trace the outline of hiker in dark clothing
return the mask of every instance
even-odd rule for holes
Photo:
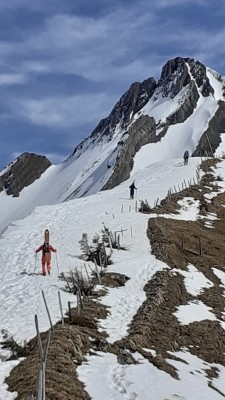
[[[129,186],[130,190],[130,199],[133,199],[134,197],[134,190],[138,190],[137,189],[135,186],[134,182]]]
[[[187,165],[188,164],[189,154],[188,150],[186,150],[183,157],[184,161],[184,165]]]

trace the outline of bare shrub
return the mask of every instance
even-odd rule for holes
[[[3,339],[0,343],[3,349],[9,350],[11,354],[8,359],[10,360],[14,360],[19,358],[21,357],[25,357],[27,354],[27,349],[26,342],[24,342],[24,344],[17,343],[13,336],[6,329],[2,329],[1,332]]]
[[[63,273],[58,277],[65,282],[65,290],[70,293],[76,294],[79,288],[82,295],[88,296],[92,294],[94,290],[94,285],[88,274],[84,275],[82,271],[80,271],[76,268],[73,270],[69,270],[71,271],[66,274]]]
[[[112,233],[104,224],[102,232],[102,239],[106,246],[111,248],[111,252],[112,254],[112,249],[123,250],[127,250],[127,247],[123,245],[120,244],[120,237],[119,233],[120,231]]]
[[[217,175],[216,179],[219,181],[223,181],[224,180],[222,176],[221,175]]]
[[[98,266],[106,267],[111,264],[112,264],[111,257],[111,253],[107,254],[104,241],[100,238],[100,236],[96,234],[93,238],[91,244],[89,244],[88,239],[87,233],[83,233],[82,238],[79,242],[80,244],[81,249],[83,253],[83,259],[87,261],[89,261],[96,262]]]
[[[148,213],[150,213],[152,210],[147,200],[143,201],[145,200],[141,200],[139,208],[139,212]]]

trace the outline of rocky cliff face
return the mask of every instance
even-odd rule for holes
[[[91,134],[90,139],[95,142],[103,137],[108,137],[109,141],[112,137],[118,124],[120,125],[121,129],[126,130],[128,125],[132,121],[132,117],[145,105],[152,96],[155,90],[157,83],[154,78],[149,78],[140,83],[137,82],[132,84],[129,89],[125,93],[116,104],[110,114],[107,118],[101,120],[100,122]],[[72,155],[74,155],[84,148],[87,139],[84,139],[75,149]]]
[[[193,81],[198,89],[200,90],[203,96],[207,96],[214,93],[214,90],[210,84],[209,80],[206,73],[206,67],[200,62],[190,58],[177,57],[177,58],[168,61],[162,69],[162,73],[159,82],[158,86],[162,88],[162,93],[164,97],[174,98],[182,89],[188,85]]]
[[[133,165],[133,159],[135,155],[140,149],[144,145],[153,142],[157,141],[156,134],[156,130],[154,118],[152,118],[147,115],[141,117],[132,124],[128,131],[128,138],[123,145],[119,153],[118,154],[113,173],[108,181],[102,190],[110,189],[129,178]]]
[[[225,78],[215,72],[210,70],[198,61],[190,58],[177,57],[167,62],[162,69],[160,79],[149,78],[140,83],[134,82],[116,104],[107,118],[101,120],[90,136],[82,141],[74,150],[69,159],[65,161],[65,165],[72,165],[70,177],[81,175],[79,179],[72,178],[67,187],[74,186],[74,191],[64,198],[69,199],[90,194],[92,188],[110,189],[129,178],[135,155],[144,144],[160,142],[167,133],[172,131],[172,126],[185,123],[198,109],[202,103],[213,104],[215,115],[208,113],[206,117],[208,126],[205,132],[205,125],[202,133],[194,126],[197,132],[192,141],[193,145],[188,151],[194,155],[213,154],[221,140],[221,133],[225,132],[225,120],[223,116],[225,109]],[[7,194],[17,196],[24,186],[29,185],[43,173],[50,163],[45,157],[37,156],[26,153],[15,161],[5,174],[0,176],[0,192],[4,188]],[[190,122],[190,132],[193,130]],[[182,142],[189,142],[188,138]]]
[[[178,57],[167,62],[162,70],[161,76],[158,82],[151,80],[143,82],[142,86],[136,84],[132,85],[129,91],[119,101],[108,119],[104,120],[104,124],[98,126],[92,134],[93,138],[99,132],[104,125],[104,134],[110,132],[110,123],[114,120],[114,127],[119,121],[123,121],[123,125],[127,130],[128,136],[121,149],[118,154],[113,173],[109,180],[102,189],[109,189],[129,178],[133,163],[133,159],[137,151],[145,144],[160,141],[167,131],[169,126],[184,122],[194,112],[201,93],[203,97],[214,95],[214,90],[210,83],[209,79],[206,72],[206,67],[198,61],[188,58]],[[184,96],[180,102],[179,107],[162,121],[156,122],[153,117],[146,116],[141,115],[137,118],[138,113],[151,98],[154,103],[161,97],[166,98],[173,99],[185,88],[187,89]],[[211,136],[213,132],[221,132],[222,118],[222,111],[217,114],[208,134]],[[209,146],[206,134],[202,141],[196,155],[205,151]],[[219,135],[214,133],[213,145],[214,151],[219,143]],[[132,115],[136,115],[135,122],[132,123]],[[141,96],[142,101],[138,100],[138,96]],[[161,131],[157,135],[157,129]],[[142,100],[143,91],[145,93]],[[223,109],[222,104],[219,108]],[[217,121],[219,115],[219,121]]]
[[[44,156],[38,155],[31,153],[24,153],[17,158],[15,162],[11,165],[4,174],[0,176],[0,192],[5,189],[6,193],[14,197],[18,197],[20,192],[23,188],[28,186],[41,176],[44,171],[51,165],[50,161]]]
[[[219,101],[219,107],[216,112],[214,116],[209,123],[208,129],[202,134],[201,138],[197,147],[193,153],[193,156],[206,156],[204,155],[212,156],[214,155],[218,146],[221,141],[220,134],[225,132],[225,102],[221,101]]]

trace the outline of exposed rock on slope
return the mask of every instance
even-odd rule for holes
[[[201,156],[206,154],[211,155],[215,153],[218,146],[221,141],[221,139],[220,134],[225,132],[225,104],[223,101],[219,101],[219,107],[216,112],[214,116],[209,123],[209,127],[208,128],[202,135],[198,145],[193,154],[193,156]]]
[[[150,78],[145,80],[141,83],[137,82],[133,83],[128,90],[124,93],[120,99],[116,104],[110,114],[107,118],[101,120],[100,122],[91,134],[90,138],[94,141],[98,141],[103,137],[108,137],[109,141],[112,137],[118,124],[120,125],[121,129],[126,130],[128,125],[132,120],[133,116],[146,104],[153,94],[157,84],[154,78]],[[84,148],[86,143],[87,139],[84,139],[74,150],[73,155],[74,155]]]
[[[209,169],[216,164],[217,160],[208,160],[201,165],[205,173],[199,185],[194,185],[172,196],[170,203],[163,201],[157,209],[152,210],[160,215],[149,219],[147,234],[151,243],[152,253],[159,259],[165,262],[170,268],[157,272],[145,286],[146,298],[130,324],[128,333],[124,338],[113,343],[108,343],[106,333],[98,330],[98,319],[104,319],[110,310],[98,299],[105,294],[105,288],[114,286],[118,289],[119,277],[114,274],[104,274],[102,278],[103,289],[93,293],[94,301],[90,298],[84,300],[84,308],[81,315],[73,308],[70,320],[66,317],[64,328],[58,323],[53,332],[49,350],[49,357],[46,366],[46,388],[48,398],[53,400],[76,399],[88,400],[90,398],[83,385],[78,379],[75,367],[85,360],[85,354],[93,354],[97,351],[116,354],[118,363],[125,364],[137,363],[131,353],[139,352],[149,362],[175,379],[179,379],[179,370],[172,364],[171,360],[186,363],[182,358],[182,351],[188,352],[198,357],[206,362],[205,371],[209,386],[224,397],[224,393],[213,386],[212,380],[219,374],[219,365],[225,366],[225,350],[224,331],[221,325],[225,304],[225,300],[221,281],[215,273],[215,268],[224,272],[225,246],[223,241],[225,225],[224,193],[218,193],[219,183]],[[27,346],[27,358],[16,367],[6,381],[11,391],[19,391],[18,400],[26,400],[28,394],[35,392],[35,377],[38,369],[37,342],[35,337]],[[204,320],[181,324],[175,314],[179,306],[194,302],[202,302],[213,310],[217,320]],[[189,197],[190,202],[199,201],[199,214],[202,218],[196,221],[187,221],[164,217],[165,214],[178,212],[180,207],[177,201]],[[188,292],[182,273],[187,272],[190,263],[199,272],[213,284],[209,287],[205,287],[195,295]],[[210,222],[214,229],[210,229],[206,224],[208,212],[216,214],[218,218]],[[204,195],[213,191],[216,195],[211,201],[205,202]],[[42,333],[42,340],[46,342],[46,333]],[[126,279],[120,279],[121,285],[126,284]],[[181,355],[179,359],[173,352],[178,351]],[[202,244],[200,249],[199,236]]]
[[[128,138],[123,145],[118,155],[114,170],[109,180],[106,184],[102,189],[103,190],[110,189],[116,186],[122,182],[129,178],[133,165],[133,159],[135,155],[140,149],[144,145],[151,142],[157,141],[156,137],[155,120],[147,115],[146,116],[142,116],[136,121],[131,126],[128,131]]]
[[[69,158],[56,168],[58,182],[67,182],[57,192],[55,200],[50,196],[50,202],[69,200],[95,193],[100,190],[110,189],[129,178],[135,155],[144,144],[163,142],[164,149],[162,159],[159,151],[156,152],[155,163],[167,157],[167,148],[172,158],[180,157],[182,146],[194,155],[205,155],[205,153],[215,153],[225,129],[224,114],[225,107],[224,96],[225,78],[196,60],[189,58],[176,57],[170,60],[163,66],[160,79],[149,78],[140,83],[134,82],[116,104],[107,118],[101,120],[92,133],[77,146]],[[39,170],[31,163],[27,163],[25,175],[20,167],[22,174],[17,181],[11,172],[17,162],[10,167],[10,171],[0,176],[0,190],[6,189],[6,193],[17,196],[23,187],[32,184],[49,165],[49,161],[43,159]],[[41,186],[37,198],[43,198]],[[54,178],[54,173],[49,177],[49,186]]]
[[[0,193],[4,188],[8,195],[12,195],[15,197],[19,196],[20,191],[24,188],[32,184],[35,180],[39,178],[42,174],[51,164],[49,160],[45,156],[37,155],[33,153],[24,153],[17,158],[15,162],[11,165],[3,175],[0,175]]]
[[[163,120],[158,122],[152,117],[143,114],[136,111],[136,120],[126,118],[125,121],[129,123],[126,138],[120,151],[119,151],[112,175],[107,183],[103,186],[102,190],[112,188],[129,178],[133,165],[133,158],[143,145],[160,141],[166,134],[169,126],[182,123],[187,120],[196,108],[201,93],[203,97],[214,95],[214,90],[209,81],[206,71],[206,67],[198,61],[188,58],[178,57],[167,62],[163,68],[160,80],[155,84],[154,91],[149,98],[154,104],[160,97],[164,98],[173,99],[185,88],[187,89],[185,94],[177,106],[177,109],[170,114]],[[201,141],[198,146],[194,155],[205,154],[209,147],[209,140],[212,141],[212,151],[209,153],[214,153],[220,141],[220,137],[219,133],[223,132],[222,128],[224,124],[223,118],[224,102],[220,100],[220,107],[209,126],[208,133],[208,137],[204,134]],[[101,125],[91,134],[94,136],[101,133]],[[119,102],[116,107],[118,115],[122,115],[119,111],[122,102]],[[106,132],[113,134],[113,128]],[[110,126],[109,122],[106,118],[105,122]]]

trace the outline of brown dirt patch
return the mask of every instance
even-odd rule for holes
[[[187,348],[192,353],[208,362],[225,365],[225,345],[224,332],[218,321],[205,320],[200,322],[194,322],[188,325],[181,325],[174,314],[178,306],[186,304],[195,298],[187,292],[182,274],[173,272],[174,268],[186,270],[188,263],[192,264],[209,279],[213,282],[214,286],[203,291],[196,299],[202,301],[213,309],[217,318],[220,318],[225,307],[225,301],[219,278],[214,274],[213,267],[224,270],[225,264],[225,246],[223,242],[225,227],[225,194],[218,194],[211,202],[207,202],[203,194],[218,190],[218,182],[215,182],[210,169],[217,164],[215,160],[209,160],[203,163],[203,167],[206,173],[199,185],[192,186],[172,195],[169,203],[165,201],[152,212],[159,213],[157,217],[149,220],[147,233],[151,244],[153,254],[172,268],[159,272],[146,284],[145,289],[147,298],[134,317],[130,325],[127,337],[111,345],[107,341],[107,334],[98,332],[98,320],[106,317],[108,310],[98,300],[99,296],[104,296],[108,287],[117,287],[125,284],[128,277],[118,274],[103,273],[102,280],[104,287],[101,291],[84,300],[84,308],[81,316],[75,308],[71,314],[71,318],[66,320],[66,326],[57,325],[52,333],[47,362],[46,381],[47,399],[52,400],[86,400],[90,399],[83,385],[77,378],[76,368],[85,358],[85,354],[92,354],[99,350],[116,354],[120,363],[135,363],[132,352],[138,351],[154,365],[178,379],[178,374],[175,367],[169,363],[167,359],[178,359],[167,352],[172,351],[178,351]],[[10,376],[6,381],[9,386],[9,390],[19,392],[17,400],[27,400],[27,395],[35,392],[36,379],[39,363],[36,337],[30,341],[27,347],[26,359],[13,369]],[[204,220],[194,221],[184,221],[165,218],[161,215],[172,212],[177,213],[180,206],[176,202],[186,196],[199,200],[199,214],[207,216],[207,212],[216,213],[219,219],[212,222],[214,229],[207,228],[204,224]],[[217,373],[216,369],[207,369],[208,378],[213,378]],[[156,350],[156,357],[143,349],[152,349]],[[42,333],[42,341],[46,342],[47,333]]]
[[[209,202],[204,198],[204,193],[217,192],[218,186],[209,168],[215,166],[216,160],[209,160],[202,166],[207,173],[201,181],[200,185],[193,186],[178,193],[172,195],[170,202],[163,201],[159,207],[152,211],[161,214],[157,217],[149,219],[147,234],[150,241],[153,254],[172,268],[172,269],[156,273],[154,277],[145,287],[147,299],[142,305],[133,319],[127,336],[117,344],[132,351],[138,351],[152,363],[177,378],[176,369],[165,360],[173,357],[167,351],[177,351],[188,348],[191,353],[208,362],[225,365],[225,340],[224,331],[218,321],[206,320],[185,325],[181,325],[173,313],[177,310],[180,305],[184,305],[193,299],[200,300],[213,309],[217,318],[223,320],[222,313],[225,309],[225,301],[224,292],[220,280],[213,271],[214,266],[225,272],[225,244],[224,240],[225,224],[225,194],[219,194]],[[176,212],[180,207],[176,202],[185,196],[199,200],[199,214],[207,217],[208,212],[217,214],[218,220],[211,221],[214,228],[208,228],[204,225],[205,219],[194,221],[185,221],[165,218],[161,215]],[[186,270],[188,264],[192,264],[212,282],[214,286],[203,291],[199,296],[193,297],[186,290],[183,276],[177,273],[173,274],[173,268]],[[156,351],[157,357],[145,352],[142,348],[150,348]],[[160,354],[160,363],[157,361]]]
[[[103,332],[98,332],[98,319],[105,319],[108,313],[108,309],[97,300],[106,294],[106,287],[118,287],[124,285],[128,278],[125,275],[113,273],[104,273],[102,277],[102,283],[106,286],[102,290],[93,293],[91,297],[86,297],[83,301],[83,308],[80,314],[76,307],[71,310],[70,318],[65,318],[65,325],[57,324],[51,333],[51,337],[46,366],[46,396],[48,400],[86,400],[90,399],[89,395],[86,393],[84,385],[78,380],[76,369],[85,359],[85,354],[95,354],[95,351],[111,352],[118,356],[118,362],[125,363],[135,363],[133,357],[125,351],[121,350],[118,346],[107,343],[107,335]],[[34,338],[29,342],[24,350],[26,358],[16,367],[12,371],[10,375],[6,380],[10,391],[18,391],[18,400],[27,400],[27,395],[36,393],[36,381],[39,365],[39,360],[37,338]],[[48,332],[45,332],[41,334],[42,344],[45,349]],[[93,277],[93,282],[97,283],[97,278]]]

